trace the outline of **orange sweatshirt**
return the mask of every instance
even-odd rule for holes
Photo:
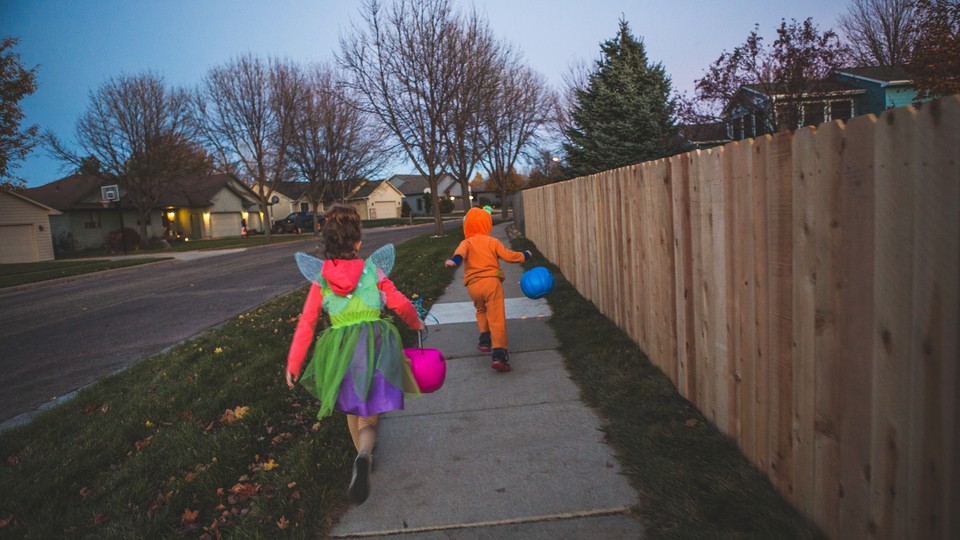
[[[516,264],[527,259],[525,253],[510,250],[504,247],[502,243],[489,235],[492,228],[492,216],[487,212],[479,208],[473,208],[467,212],[464,221],[465,240],[461,242],[455,251],[452,260],[458,264],[464,260],[464,284],[468,285],[476,280],[487,277],[501,277],[499,259]]]

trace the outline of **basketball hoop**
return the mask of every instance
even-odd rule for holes
[[[116,202],[120,200],[119,185],[108,185],[106,186],[101,186],[101,203],[105,209],[107,208],[111,202]]]

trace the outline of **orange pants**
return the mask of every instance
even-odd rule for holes
[[[495,277],[486,277],[474,281],[467,286],[468,293],[473,301],[476,309],[476,317],[480,333],[490,332],[491,336],[492,348],[497,349],[508,349],[508,343],[506,326],[504,301],[502,285],[499,279]]]

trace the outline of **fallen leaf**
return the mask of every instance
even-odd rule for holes
[[[71,534],[77,531],[77,527],[75,526],[70,526],[63,529],[63,533]]]
[[[285,432],[273,437],[272,442],[275,444],[279,444],[293,439],[293,435],[289,432]]]
[[[12,455],[8,457],[6,461],[8,465],[15,466],[19,464],[19,460],[18,456],[14,455]]]
[[[287,486],[290,489],[296,487],[297,483],[294,481],[291,482],[287,484]]]
[[[182,519],[184,523],[194,523],[197,519],[199,514],[199,510],[192,510],[188,508],[185,508],[183,514]]]
[[[110,409],[111,408],[107,405],[104,405],[100,407],[100,412],[103,413],[107,413]]]
[[[223,349],[220,347],[216,347],[214,351],[215,354],[219,354],[223,352]]]
[[[275,463],[275,461],[271,458],[268,462],[263,464],[263,469],[266,471],[270,471],[280,466],[279,464]]]
[[[288,527],[289,523],[289,522],[285,516],[281,516],[279,520],[276,523],[278,527],[282,530],[284,530]]]
[[[106,515],[101,514],[97,514],[93,517],[93,521],[92,519],[94,525],[99,525],[105,522],[109,519]]]
[[[138,451],[149,446],[152,442],[152,436],[148,437],[135,442],[135,446]]]
[[[154,425],[151,420],[146,420],[145,425],[145,427],[150,428],[154,427]]]
[[[7,517],[8,518],[0,519],[0,528],[5,528],[10,525],[14,518],[12,514]]]
[[[217,495],[219,496],[223,496],[224,492],[223,488],[221,487],[217,489]]]
[[[83,497],[87,497],[91,492],[90,488],[84,487],[80,489],[79,494]]]
[[[690,420],[686,421],[685,425],[689,427],[695,427],[697,424],[698,423],[696,419],[688,419]]]

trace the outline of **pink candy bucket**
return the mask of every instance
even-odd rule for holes
[[[446,369],[445,357],[438,349],[412,348],[406,348],[403,353],[410,359],[411,369],[415,380],[422,393],[432,393],[441,387],[445,379]]]

